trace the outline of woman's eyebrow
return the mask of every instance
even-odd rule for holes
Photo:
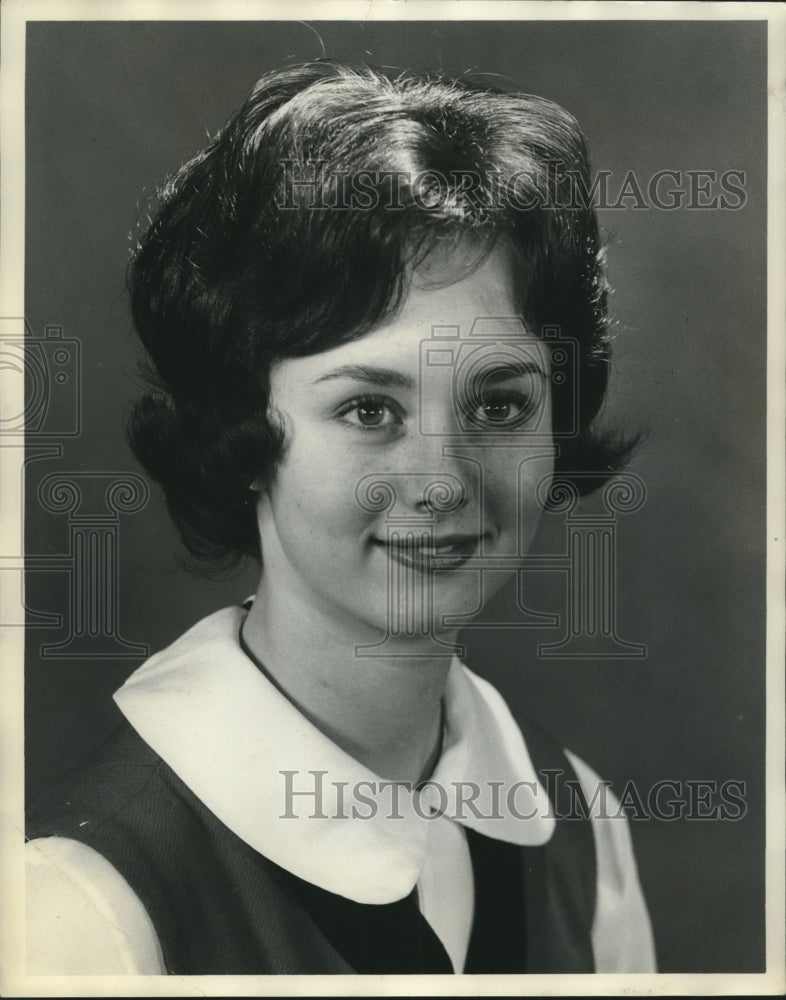
[[[497,366],[487,371],[482,370],[477,374],[484,384],[505,381],[509,379],[529,375],[537,375],[544,379],[548,378],[547,374],[542,365],[535,361],[521,361]]]
[[[386,387],[393,387],[410,390],[414,389],[416,384],[414,379],[397,370],[365,365],[345,365],[332,370],[316,379],[314,384],[337,379],[350,379],[372,385]]]

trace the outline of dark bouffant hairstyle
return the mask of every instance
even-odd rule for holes
[[[576,121],[558,105],[536,96],[504,92],[467,81],[323,60],[266,74],[218,135],[164,185],[155,217],[131,259],[129,285],[134,323],[155,369],[153,390],[136,403],[129,425],[129,440],[142,465],[163,488],[171,514],[190,553],[210,563],[225,564],[242,554],[260,557],[251,483],[272,475],[283,444],[279,426],[269,413],[269,373],[277,360],[317,353],[361,336],[394,312],[405,296],[407,276],[438,241],[468,239],[485,250],[503,239],[518,263],[517,307],[531,331],[550,325],[579,344],[574,358],[578,400],[552,390],[555,416],[567,406],[576,409],[578,433],[558,444],[557,470],[585,473],[575,481],[579,493],[597,487],[619,466],[627,449],[615,439],[596,435],[590,426],[602,403],[608,379],[609,350],[602,255],[594,209],[580,195],[590,188],[586,144]]]

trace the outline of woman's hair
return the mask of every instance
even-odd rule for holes
[[[502,240],[516,262],[517,306],[530,331],[557,330],[569,348],[567,378],[553,388],[554,423],[575,430],[558,442],[557,471],[585,473],[575,481],[579,493],[593,490],[619,466],[628,448],[590,428],[605,394],[609,367],[606,289],[596,217],[585,193],[590,189],[586,144],[576,121],[558,105],[537,96],[503,92],[466,81],[325,60],[266,74],[216,137],[164,185],[153,221],[133,256],[128,278],[134,323],[155,369],[153,390],[137,403],[129,423],[129,440],[143,466],[163,487],[169,510],[191,554],[217,564],[243,554],[260,556],[251,483],[271,477],[282,448],[281,427],[269,413],[269,375],[275,361],[320,352],[362,336],[394,312],[406,294],[408,276],[435,246],[470,245],[483,253]]]

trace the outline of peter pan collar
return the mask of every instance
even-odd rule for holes
[[[240,648],[238,637],[246,609],[231,606],[205,618],[134,672],[114,696],[121,711],[142,738],[224,824],[251,847],[301,879],[358,902],[380,904],[406,897],[414,888],[425,860],[430,824],[454,821],[492,838],[524,846],[539,846],[551,838],[555,824],[546,792],[540,784],[521,733],[500,694],[455,658],[448,673],[445,697],[445,734],[443,751],[429,782],[419,791],[400,784],[394,801],[392,787],[329,740],[282,695]],[[430,819],[429,803],[444,815]],[[311,794],[286,796],[287,788]]]

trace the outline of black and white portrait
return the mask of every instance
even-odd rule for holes
[[[705,5],[693,16],[607,4],[547,16],[538,4],[357,7],[222,11],[214,4],[120,15],[107,5],[46,17],[12,4],[4,23],[2,376],[3,544],[0,554],[9,817],[9,996],[173,993],[476,992],[506,991],[546,993],[571,974],[571,991],[643,992],[676,973],[681,992],[782,989],[782,793],[771,794],[782,759],[782,633],[776,568],[782,564],[780,447],[768,452],[767,417],[781,414],[782,302],[767,284],[782,243],[783,206],[771,182],[784,131],[767,109],[783,11]]]

